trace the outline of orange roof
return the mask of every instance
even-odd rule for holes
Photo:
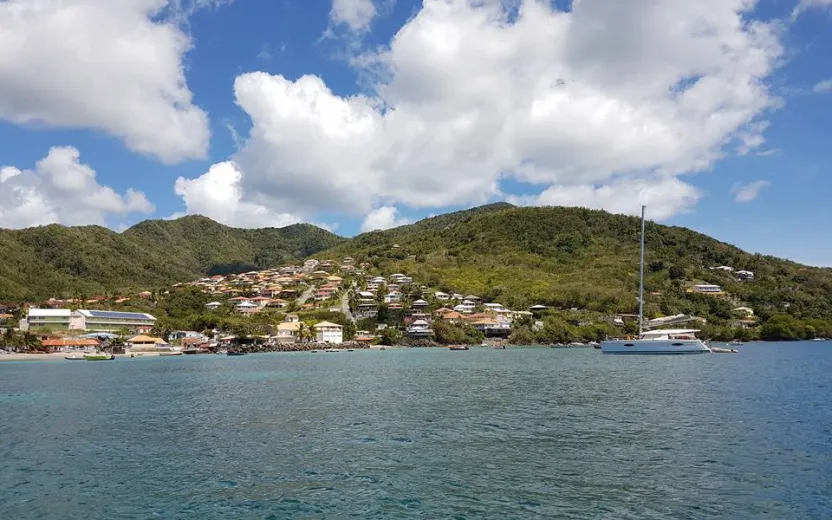
[[[82,338],[69,338],[67,339],[48,339],[42,340],[41,344],[45,347],[57,347],[80,346],[99,346],[100,342],[94,339]]]
[[[446,320],[457,319],[455,320],[463,319],[463,315],[458,312],[454,311],[449,311],[451,312],[442,313],[441,318]]]

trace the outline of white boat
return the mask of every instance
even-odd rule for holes
[[[688,354],[709,353],[711,349],[699,339],[695,337],[696,329],[659,329],[643,332],[637,339],[627,340],[617,340],[605,341],[601,343],[601,349],[603,353],[627,354]]]
[[[688,354],[711,353],[710,348],[703,342],[695,337],[696,329],[660,329],[649,331],[644,331],[643,307],[644,303],[644,255],[645,233],[645,212],[646,206],[642,206],[641,225],[639,296],[639,308],[638,317],[639,335],[636,339],[613,340],[602,341],[600,346],[602,353],[618,354]]]

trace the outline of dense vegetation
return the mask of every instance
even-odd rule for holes
[[[556,309],[545,317],[542,331],[518,326],[517,335],[532,334],[536,341],[590,340],[609,332],[599,323],[612,313],[636,313],[639,219],[580,208],[520,208],[501,203],[425,219],[415,224],[384,231],[366,233],[349,240],[310,225],[252,230],[232,229],[200,216],[142,222],[120,234],[97,226],[69,228],[53,225],[16,231],[0,230],[0,301],[96,295],[162,287],[204,275],[273,267],[310,256],[335,259],[348,256],[369,264],[371,273],[405,272],[434,289],[477,295],[518,310],[540,303]],[[781,259],[750,253],[687,229],[648,223],[646,231],[646,317],[651,318],[682,313],[707,318],[706,334],[715,338],[797,339],[832,336],[832,269],[809,267]],[[200,299],[152,311],[173,326],[203,330],[214,323],[201,323],[204,302]],[[760,326],[738,331],[736,306],[752,307]],[[722,285],[727,295],[716,297],[691,293],[687,289],[696,282]],[[720,264],[755,272],[755,280],[740,282],[732,273],[709,269]],[[449,341],[463,340],[458,329],[440,330],[439,334]],[[587,315],[576,321],[568,315],[574,308]],[[398,322],[400,317],[392,315],[380,322]],[[278,316],[262,316],[263,326]],[[240,318],[212,316],[232,321]]]
[[[103,294],[123,294],[133,290],[151,289],[216,273],[235,272],[268,267],[304,258],[322,249],[336,245],[344,240],[331,233],[311,225],[302,224],[279,228],[248,230],[231,228],[200,216],[188,216],[173,220],[154,220],[142,222],[120,234],[99,226],[71,227],[52,225],[20,230],[0,230],[0,301],[87,296]]]
[[[336,258],[347,255],[370,264],[381,272],[404,272],[443,291],[476,294],[519,310],[538,303],[561,309],[580,309],[601,314],[636,312],[640,219],[593,210],[561,207],[520,208],[505,204],[496,204],[426,219],[417,223],[385,231],[367,233],[314,256]],[[818,321],[832,321],[832,269],[810,267],[764,255],[751,254],[691,230],[648,222],[646,229],[646,316],[650,318],[683,313],[707,318],[714,335],[728,335],[726,329],[736,317],[732,309],[742,305],[753,308],[761,323],[776,315],[790,316],[803,322],[802,337],[811,337],[805,326],[818,329]],[[694,283],[720,284],[728,294],[722,297],[689,293],[687,289]],[[755,272],[755,281],[740,282],[730,273],[708,268],[722,265]]]

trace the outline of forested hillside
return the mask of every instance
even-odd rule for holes
[[[227,227],[202,216],[188,216],[173,220],[147,220],[120,234],[99,226],[71,227],[52,225],[20,230],[0,230],[0,301],[92,295],[129,290],[133,288],[154,288],[210,274],[261,268],[304,258],[322,249],[336,245],[344,240],[329,232],[311,225],[302,224],[279,228],[248,230]]]
[[[520,208],[502,203],[427,219],[414,224],[385,231],[366,233],[315,256],[335,258],[348,255],[368,262],[384,272],[406,272],[442,290],[470,293],[520,309],[535,304],[610,312],[634,312],[636,308],[640,219],[587,209],[554,207]],[[801,318],[832,319],[832,270],[805,266],[785,260],[745,252],[733,246],[685,228],[666,226],[648,222],[646,230],[646,315],[653,316],[682,313],[728,319],[734,306],[749,305],[763,318],[783,311]],[[723,298],[689,293],[688,289],[695,283],[720,284],[728,294]],[[708,268],[722,265],[755,272],[755,281],[738,281],[734,274]]]

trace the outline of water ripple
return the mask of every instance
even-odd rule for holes
[[[466,353],[432,350],[365,352],[323,357],[299,354],[263,354],[230,360],[217,356],[122,360],[106,364],[49,362],[0,364],[0,519],[172,518],[176,519],[437,518],[484,519],[541,518],[589,519],[832,518],[832,424],[827,399],[832,352],[810,344],[748,346],[741,356],[701,356],[681,359],[602,356],[593,350],[527,349],[474,349]]]

